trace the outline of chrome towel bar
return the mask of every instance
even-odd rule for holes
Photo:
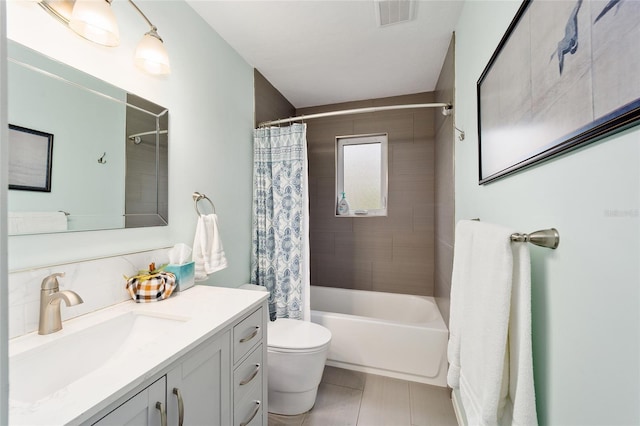
[[[515,233],[511,235],[511,242],[526,242],[531,243],[538,246],[547,248],[556,249],[559,244],[559,232],[554,227],[549,229],[541,230],[537,231],[527,234]]]
[[[512,242],[527,242],[541,247],[555,249],[559,246],[559,239],[560,239],[558,230],[554,228],[536,231],[529,234],[517,233],[512,234],[510,238]],[[473,218],[472,221],[480,221],[480,218]]]

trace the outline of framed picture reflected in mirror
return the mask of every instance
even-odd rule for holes
[[[8,137],[9,145],[9,189],[46,192],[51,192],[51,179],[53,144],[53,134],[10,124]]]

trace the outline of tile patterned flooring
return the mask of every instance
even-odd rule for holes
[[[445,388],[326,366],[314,406],[309,412],[294,416],[285,416],[269,414],[269,426],[447,426],[457,426],[455,415],[449,394],[449,390]]]

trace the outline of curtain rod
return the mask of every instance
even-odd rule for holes
[[[289,118],[263,122],[259,123],[258,127],[263,127],[296,121],[300,121],[317,118],[354,114],[368,113],[391,110],[402,109],[425,108],[436,108],[441,107],[443,115],[449,115],[452,108],[452,105],[448,103],[425,103],[421,104],[409,104],[388,106],[363,108],[335,111],[305,115]]]

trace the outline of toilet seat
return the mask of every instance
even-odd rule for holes
[[[275,352],[286,352],[290,353],[301,352],[307,353],[320,351],[325,349],[329,344],[331,340],[331,332],[326,328],[311,322],[284,318],[280,318],[275,321],[269,322],[267,335],[268,345],[268,350]]]

